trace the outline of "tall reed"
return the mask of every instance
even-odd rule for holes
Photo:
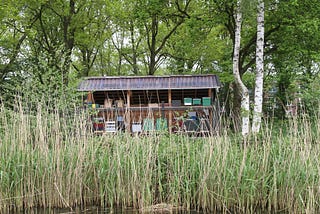
[[[129,207],[142,208],[161,203],[165,203],[188,210],[192,209],[210,211],[237,212],[244,213],[260,211],[280,211],[313,213],[320,210],[320,166],[319,162],[320,148],[319,144],[320,122],[319,117],[312,119],[307,117],[291,118],[284,128],[268,128],[272,126],[268,123],[260,136],[252,136],[245,146],[238,136],[233,136],[223,133],[219,136],[214,136],[203,138],[194,138],[181,135],[171,135],[164,133],[145,136],[131,136],[126,134],[95,136],[92,132],[88,123],[89,113],[75,109],[71,111],[63,111],[53,108],[49,110],[41,102],[30,111],[22,102],[18,102],[13,110],[0,106],[0,209],[18,210],[34,207],[65,207],[73,210],[75,206],[97,205],[111,207]]]

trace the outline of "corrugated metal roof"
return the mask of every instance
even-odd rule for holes
[[[155,90],[178,89],[192,89],[215,88],[220,88],[220,82],[218,76],[214,75],[174,75],[170,76],[120,76],[98,77],[90,77],[86,79],[81,82],[78,88],[79,91],[107,91],[130,90]]]

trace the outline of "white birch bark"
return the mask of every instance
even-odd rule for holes
[[[263,91],[264,69],[264,59],[263,61],[264,54],[264,0],[258,0],[257,11],[257,31],[256,52],[256,77],[255,82],[254,103],[254,108],[252,126],[252,131],[253,133],[257,133],[260,131],[262,114],[263,95]]]
[[[247,87],[246,87],[242,81],[240,74],[239,65],[239,57],[240,49],[241,33],[242,17],[241,6],[241,0],[237,0],[236,18],[235,29],[235,40],[234,44],[233,63],[233,74],[235,79],[235,83],[239,89],[242,97],[241,104],[242,130],[242,134],[245,138],[248,135],[249,131],[249,115],[250,111],[249,106],[249,95]]]

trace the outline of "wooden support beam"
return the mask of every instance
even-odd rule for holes
[[[168,126],[169,128],[169,132],[171,135],[172,127],[172,112],[171,108],[170,107],[169,113],[169,119],[168,117],[169,122]],[[172,96],[171,89],[169,89],[168,92],[168,101],[169,107],[173,106],[172,105]]]
[[[209,96],[212,100],[212,89],[210,87],[208,90],[208,98]]]
[[[127,107],[126,105],[126,114],[125,112],[126,116],[125,118],[126,130],[127,132],[131,132],[131,119],[130,106],[131,102],[130,104],[131,96],[132,93],[129,89],[127,92],[126,103]]]
[[[213,110],[214,112],[213,103],[213,95],[212,90],[210,87],[208,90],[208,97],[210,97],[211,103],[211,108],[209,108],[209,120],[210,126],[209,130],[210,128],[210,133],[212,133],[213,129],[213,121],[214,123],[213,118]]]

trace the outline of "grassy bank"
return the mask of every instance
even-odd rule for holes
[[[34,113],[26,113],[22,105],[16,105],[15,111],[0,108],[0,209],[18,209],[32,207],[70,207],[92,205],[144,208],[154,204],[165,203],[184,208],[212,211],[218,210],[244,212],[254,212],[255,210],[301,212],[311,213],[320,209],[320,166],[319,162],[320,148],[320,119],[314,121],[304,118],[289,120],[285,129],[275,128],[265,128],[259,137],[250,139],[246,147],[237,137],[224,134],[207,138],[191,138],[183,136],[163,134],[137,138],[126,135],[96,137],[87,130],[86,120],[87,115],[77,112],[65,113],[45,110],[39,105]]]

